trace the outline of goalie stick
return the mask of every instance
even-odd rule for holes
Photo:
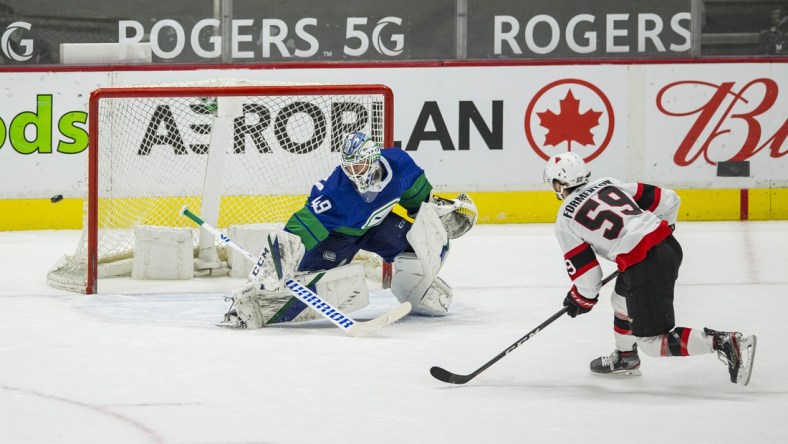
[[[412,308],[410,302],[405,302],[384,314],[368,321],[356,321],[343,313],[308,288],[293,279],[289,279],[285,282],[285,286],[292,295],[314,309],[344,331],[352,336],[366,336],[387,325],[394,323],[409,313]],[[253,263],[257,263],[258,259],[237,244],[227,236],[208,224],[185,207],[181,208],[180,213],[190,219],[202,228],[216,237],[224,244],[241,254]]]
[[[464,375],[453,373],[437,366],[433,366],[430,370],[430,374],[435,378],[443,382],[455,384],[464,384],[471,380],[535,335],[554,321],[565,314],[569,308],[565,306],[560,310],[520,339],[519,339],[502,352],[472,373]],[[616,270],[602,280],[602,287],[619,274]]]

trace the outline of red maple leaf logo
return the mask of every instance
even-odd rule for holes
[[[579,101],[573,95],[570,89],[564,99],[560,100],[560,113],[556,114],[549,110],[540,113],[536,113],[540,119],[540,125],[548,129],[545,139],[544,145],[550,145],[555,146],[565,140],[568,145],[568,151],[571,151],[571,143],[574,141],[582,145],[594,145],[593,136],[590,130],[599,125],[599,118],[602,113],[590,109],[583,114],[579,114]]]

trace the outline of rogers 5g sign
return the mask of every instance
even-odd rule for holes
[[[497,2],[479,2],[481,6],[468,15],[468,34],[476,37],[467,41],[467,58],[587,58],[631,56],[636,57],[683,57],[689,55],[693,48],[694,16],[689,7],[691,2],[684,0],[640,0],[636,1],[600,0],[583,2],[581,9],[567,7],[572,1],[540,0],[529,0],[525,2],[506,2],[505,7]]]
[[[5,57],[11,60],[19,62],[30,60],[33,56],[34,47],[34,43],[32,39],[24,38],[19,38],[18,35],[24,35],[25,31],[30,31],[32,26],[30,23],[21,21],[10,23],[0,37],[0,49]]]
[[[367,17],[348,17],[344,24],[344,36],[325,35],[324,28],[336,29],[323,23],[319,27],[318,18],[303,18],[290,25],[282,19],[234,19],[229,22],[230,29],[224,33],[231,42],[224,42],[220,30],[222,23],[217,19],[209,18],[200,20],[192,26],[185,26],[175,19],[165,19],[154,22],[148,29],[139,21],[131,20],[118,21],[118,43],[123,44],[133,44],[149,41],[153,55],[165,60],[177,58],[188,51],[203,59],[214,59],[224,56],[223,51],[228,50],[232,59],[337,57],[340,50],[342,55],[349,57],[379,56],[394,57],[403,53],[405,42],[404,34],[400,32],[403,20],[399,17],[388,16],[376,21]],[[321,44],[321,40],[331,41],[332,45]],[[341,48],[334,43],[343,38]]]

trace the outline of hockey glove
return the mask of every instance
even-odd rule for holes
[[[447,232],[449,239],[455,239],[463,235],[473,227],[477,218],[478,211],[472,199],[466,193],[461,193],[454,199],[447,199],[434,195],[432,199],[436,206],[436,211]]]
[[[249,274],[249,280],[258,282],[261,286],[260,288],[269,291],[276,291],[284,287],[287,280],[292,279],[305,252],[305,248],[299,236],[278,229],[268,234],[266,242],[256,263]]]
[[[568,293],[564,300],[563,305],[568,307],[567,313],[570,317],[574,318],[578,315],[586,313],[590,311],[598,301],[598,296],[592,299],[589,299],[584,297],[578,293],[574,286]]]

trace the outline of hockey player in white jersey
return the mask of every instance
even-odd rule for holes
[[[611,299],[614,310],[613,328],[616,348],[611,355],[594,359],[590,364],[591,372],[597,374],[640,375],[639,350],[652,357],[689,356],[716,352],[728,368],[731,382],[747,385],[750,380],[757,338],[739,333],[675,326],[673,301],[675,284],[683,255],[680,245],[673,235],[680,199],[674,191],[642,183],[623,183],[613,178],[603,178],[592,181],[585,162],[575,153],[568,152],[549,158],[544,173],[544,180],[562,201],[555,223],[555,232],[563,253],[566,267],[573,284],[563,302],[571,318],[589,311],[597,304],[603,273],[596,257],[615,262],[619,272]]]

